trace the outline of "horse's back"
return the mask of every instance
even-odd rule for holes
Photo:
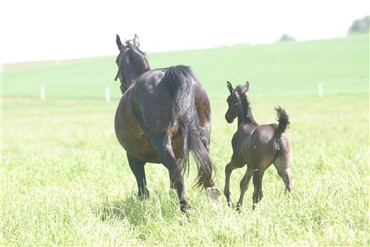
[[[122,97],[118,106],[115,119],[115,129],[117,138],[126,151],[136,158],[140,157],[144,160],[157,163],[160,162],[153,146],[153,140],[157,138],[173,138],[178,137],[179,129],[179,123],[176,117],[173,94],[167,83],[163,81],[167,69],[155,69],[143,73],[125,93]],[[207,141],[205,144],[209,145],[210,131],[210,105],[208,97],[206,93],[198,81],[194,80],[193,86],[195,91],[194,100],[199,118],[201,130],[201,135],[206,137]],[[176,138],[172,143],[176,157],[182,156],[182,146],[183,138]]]

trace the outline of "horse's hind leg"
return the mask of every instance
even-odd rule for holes
[[[221,194],[220,192],[215,185],[215,183],[212,178],[211,176],[208,183],[208,187],[206,189],[206,195],[210,197],[210,198],[214,200],[218,200],[220,198]],[[209,155],[210,137],[209,138],[210,133],[209,130],[205,131],[201,129],[201,140],[204,146],[207,151],[207,155]]]
[[[239,200],[237,205],[237,209],[240,210],[243,204],[243,200],[245,192],[247,191],[249,182],[253,175],[253,173],[252,169],[248,167],[246,172],[243,178],[240,183],[240,189],[241,191]]]
[[[186,201],[185,196],[185,187],[182,172],[179,168],[179,165],[175,157],[174,153],[172,149],[171,140],[169,139],[163,142],[157,141],[155,145],[156,150],[159,157],[164,166],[168,169],[170,178],[170,188],[176,188],[180,203],[181,211],[185,211],[190,208],[191,208],[190,204]]]
[[[141,197],[149,197],[149,191],[147,190],[146,183],[146,179],[145,170],[144,168],[145,162],[140,161],[128,154],[127,155],[127,156],[129,163],[131,169],[136,179],[138,188],[138,195]]]

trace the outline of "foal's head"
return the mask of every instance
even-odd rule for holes
[[[230,94],[227,99],[228,107],[228,109],[225,115],[225,118],[228,123],[232,123],[233,122],[235,118],[237,118],[240,113],[240,109],[245,107],[244,106],[240,104],[248,104],[245,94],[249,89],[249,82],[247,81],[244,85],[238,86],[237,86],[235,90],[232,85],[228,80],[227,82],[227,86],[230,92]]]
[[[140,45],[139,37],[135,35],[133,40],[128,40],[123,44],[120,39],[119,35],[116,35],[116,43],[120,52],[116,59],[116,63],[118,67],[118,71],[115,80],[120,79],[121,85],[120,87],[123,94],[130,85],[132,81],[142,74],[150,69],[149,64],[144,52],[139,49]]]

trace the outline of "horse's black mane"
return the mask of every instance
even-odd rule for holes
[[[140,50],[139,48],[132,44],[133,40],[126,40],[125,42],[126,46],[130,48],[132,50],[134,50],[143,56],[146,56],[146,53]]]
[[[125,42],[126,46],[130,48],[127,53],[127,54],[129,57],[129,59],[133,65],[134,75],[134,77],[136,77],[149,70],[150,70],[150,67],[148,61],[146,57],[146,54],[133,44],[131,40],[128,40]]]

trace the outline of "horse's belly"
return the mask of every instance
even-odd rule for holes
[[[158,156],[154,148],[148,141],[145,136],[143,131],[138,128],[130,128],[127,126],[121,126],[121,128],[116,130],[116,134],[117,138],[122,146],[126,151],[130,155],[140,160],[145,162],[160,163]]]
[[[124,130],[116,131],[117,137],[120,143],[127,153],[141,161],[155,163],[162,163],[158,156],[156,151],[154,147],[149,143],[143,132],[135,132],[128,130]],[[177,139],[172,141],[172,148],[176,158],[179,158],[183,156],[183,137],[178,137]]]

